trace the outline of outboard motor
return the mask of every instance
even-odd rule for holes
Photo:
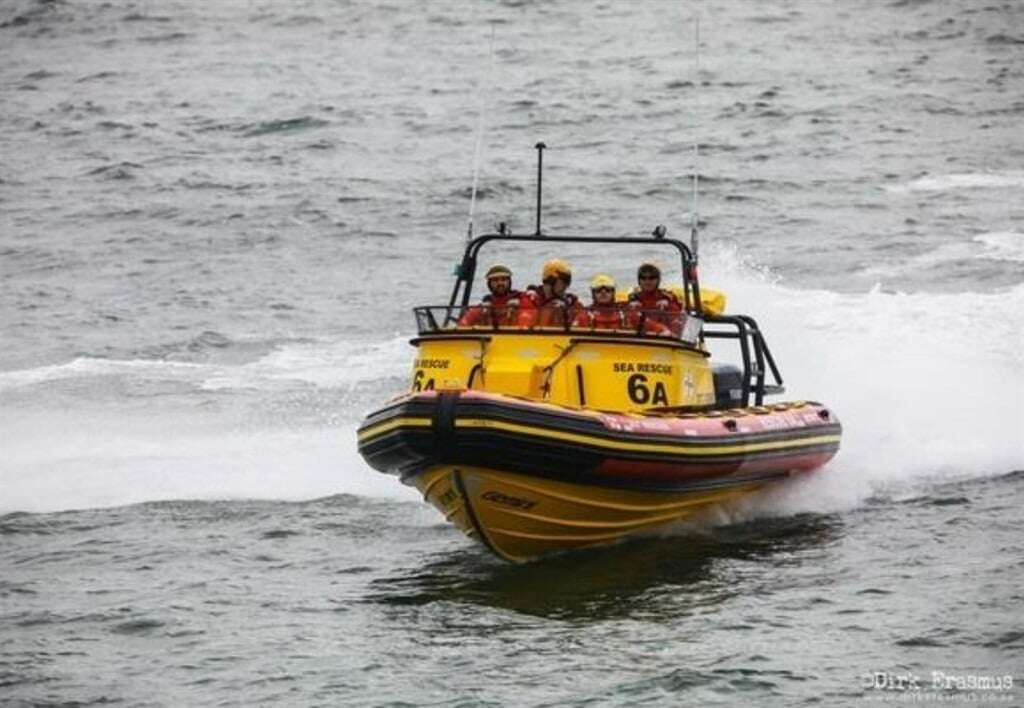
[[[712,365],[713,380],[716,400],[715,409],[721,410],[741,407],[743,403],[743,375],[741,369],[731,364],[716,364]]]

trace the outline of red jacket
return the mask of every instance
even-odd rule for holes
[[[609,305],[593,305],[580,311],[575,321],[575,326],[597,329],[626,329],[630,326],[628,314],[621,304],[616,303]]]
[[[542,286],[531,286],[523,294],[520,303],[518,321],[519,327],[527,327],[538,326],[542,327],[555,326],[563,326],[574,321],[581,309],[577,296],[570,293],[565,293],[560,297],[552,295],[548,298]]]
[[[634,302],[639,304],[642,310],[660,310],[668,312],[682,312],[682,305],[676,296],[670,292],[659,288],[649,292],[641,290],[635,290],[630,293],[629,298],[630,303]]]
[[[581,311],[575,321],[575,326],[595,329],[611,329],[634,330],[640,326],[640,312],[638,308],[627,306],[621,303],[603,306],[593,305]],[[671,334],[668,326],[651,318],[645,318],[643,324],[643,332],[648,334],[663,335]]]
[[[637,319],[643,314],[645,321],[656,322],[666,327],[674,334],[678,336],[682,330],[683,310],[682,305],[678,298],[671,292],[659,288],[652,291],[634,290],[629,297],[629,301]]]
[[[517,323],[518,311],[522,303],[523,293],[516,290],[511,290],[505,295],[499,296],[487,295],[482,299],[482,303],[468,309],[458,321],[458,325],[466,327],[477,326],[508,326]]]

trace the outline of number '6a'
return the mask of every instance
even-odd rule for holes
[[[652,390],[648,385],[647,377],[643,374],[632,374],[627,381],[627,390],[629,398],[635,403],[643,405],[649,402],[653,405],[668,405],[667,393],[663,382],[656,382],[653,387],[653,396]]]
[[[435,382],[433,378],[427,379],[425,383],[423,380],[425,375],[423,370],[417,370],[414,375],[412,386],[412,390],[417,391],[435,390]]]

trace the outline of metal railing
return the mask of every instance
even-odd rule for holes
[[[593,312],[593,308],[580,308],[556,323],[541,324],[520,315],[515,308],[491,308],[487,305],[461,306],[418,306],[413,310],[419,336],[444,335],[488,336],[498,333],[525,335],[567,334],[578,337],[625,338],[643,338],[655,342],[673,343],[706,352],[704,340],[736,340],[739,346],[742,368],[742,393],[741,406],[748,406],[753,396],[753,405],[762,406],[765,396],[781,394],[784,390],[783,380],[762,332],[754,319],[745,315],[725,315],[698,317],[692,314],[666,312],[662,310],[637,310],[623,306],[622,311],[628,313],[619,326],[601,326],[595,322],[587,324],[586,313]]]
[[[417,307],[413,309],[419,336],[446,333],[487,333],[500,332],[522,334],[549,334],[553,333],[594,334],[678,341],[692,345],[700,343],[703,320],[693,314],[640,309],[621,304],[614,309],[585,307],[544,307],[533,310],[524,310],[513,307],[495,307],[482,304],[470,306],[449,305]]]
[[[765,395],[776,395],[785,392],[783,381],[777,366],[757,323],[752,317],[744,315],[719,315],[707,317],[702,335],[702,339],[733,339],[738,341],[740,349],[742,365],[742,406],[749,406],[751,393],[754,397],[754,405],[761,406]],[[767,382],[767,374],[771,375],[772,383]]]

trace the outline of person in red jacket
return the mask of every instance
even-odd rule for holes
[[[512,272],[506,265],[496,264],[490,267],[486,274],[486,281],[490,293],[483,298],[481,304],[469,308],[458,321],[458,325],[463,327],[482,326],[496,327],[513,325],[517,322],[518,312],[523,294],[519,291],[512,289]]]
[[[621,303],[616,302],[616,282],[610,275],[600,274],[593,278],[590,285],[592,298],[592,304],[588,308],[581,310],[575,321],[576,326],[594,329],[627,329],[629,325],[629,314]]]
[[[629,296],[629,304],[636,317],[660,323],[677,336],[682,332],[682,305],[679,300],[673,293],[660,288],[661,273],[659,267],[651,262],[643,262],[637,270],[638,286]]]
[[[593,329],[628,330],[663,336],[667,336],[671,333],[668,327],[652,318],[644,318],[641,323],[640,311],[616,300],[616,282],[610,275],[598,274],[591,282],[592,304],[578,315],[575,322],[576,326]]]
[[[562,259],[550,259],[544,265],[542,271],[542,282],[541,286],[531,285],[522,295],[518,323],[522,327],[542,327],[565,326],[573,322],[582,308],[577,297],[567,291],[572,279],[571,267]]]

